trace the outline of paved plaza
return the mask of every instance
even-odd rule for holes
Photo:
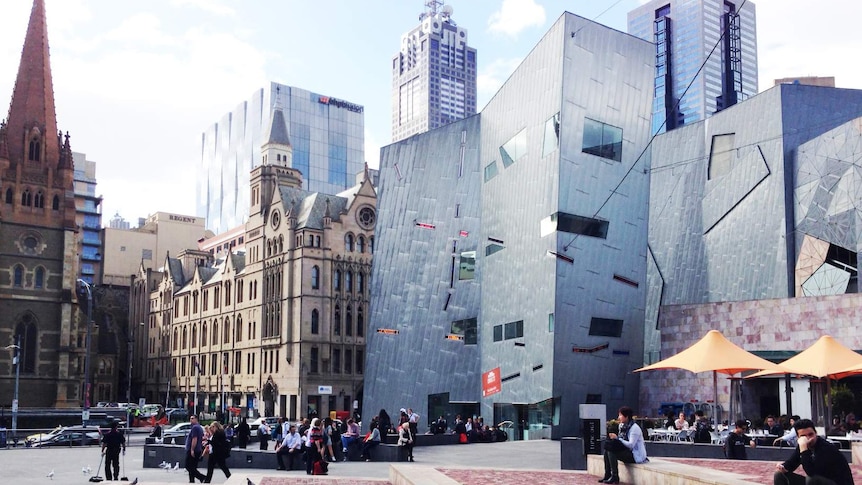
[[[584,485],[595,483],[597,478],[582,471],[560,470],[560,442],[547,440],[496,443],[421,447],[415,449],[416,463],[397,463],[403,469],[410,469],[424,478],[437,478],[427,483],[443,483],[473,485],[534,485],[538,483]],[[11,449],[0,450],[0,469],[4,474],[2,482],[17,485],[27,485],[52,483],[49,472],[54,471],[53,482],[60,484],[87,484],[99,463],[99,449],[95,446],[83,448]],[[293,485],[322,483],[328,485],[383,485],[389,483],[391,462],[340,462],[332,464],[327,477],[309,477],[302,471],[285,471],[234,468],[231,480],[226,480],[220,469],[215,471],[213,483],[226,483],[230,485],[247,485],[247,478],[257,485]],[[137,478],[140,485],[188,483],[188,476],[182,468],[175,472],[143,467],[143,436],[133,436],[125,458],[125,475],[131,481]],[[741,461],[694,459],[672,459],[690,465],[728,472],[728,476],[743,476],[745,481],[756,484],[771,484],[774,463],[759,461]],[[862,467],[851,466],[857,483],[862,483]],[[83,474],[82,469],[89,466],[93,471],[92,475]],[[104,469],[98,475],[104,477]]]

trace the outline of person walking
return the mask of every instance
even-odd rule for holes
[[[259,447],[260,450],[267,450],[268,446],[268,441],[270,437],[271,430],[267,424],[266,421],[262,421],[258,429]]]
[[[199,423],[196,415],[191,415],[190,418],[191,427],[185,443],[185,467],[189,476],[189,483],[194,483],[196,478],[203,484],[206,480],[207,476],[198,471],[197,467],[203,453],[203,447],[204,429]]]
[[[106,480],[119,480],[120,471],[119,462],[120,450],[125,454],[126,444],[125,437],[117,430],[117,421],[111,422],[110,431],[103,436],[101,449],[102,455],[106,457],[105,468],[105,476]]]
[[[413,456],[414,438],[409,422],[406,422],[401,425],[399,432],[398,446],[402,447],[406,450],[408,461],[413,462],[414,460]]]
[[[209,427],[211,437],[209,441],[212,448],[208,458],[207,471],[206,479],[204,483],[210,483],[216,466],[220,468],[228,479],[232,475],[226,464],[226,460],[229,456],[230,450],[230,444],[227,438],[225,430],[219,422],[215,420]]]
[[[605,441],[604,462],[605,467],[604,476],[599,483],[620,483],[618,468],[618,462],[629,463],[643,463],[648,461],[642,430],[632,419],[634,410],[626,405],[619,409],[618,419],[619,423],[619,433],[608,433],[608,440]]]

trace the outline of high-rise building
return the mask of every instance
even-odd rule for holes
[[[640,156],[650,137],[654,49],[652,44],[566,12],[554,24],[479,114],[384,147],[381,153],[379,219],[371,282],[372,296],[363,416],[408,404],[426,417],[420,429],[441,415],[483,415],[487,422],[513,421],[518,430],[510,439],[569,436],[580,431],[577,403],[603,402],[612,410],[637,400],[638,378],[630,373],[642,363],[647,263],[646,259],[649,158]]]
[[[109,221],[109,228],[126,230],[130,229],[130,223],[127,221],[117,212]]]
[[[252,169],[261,164],[261,149],[272,113],[277,103],[283,109],[293,153],[290,167],[301,171],[304,189],[315,192],[336,193],[352,187],[355,175],[364,169],[364,106],[347,101],[272,82],[267,88],[262,88],[202,133],[201,162],[198,168],[198,182],[196,198],[196,214],[206,218],[207,228],[218,234],[234,228],[246,222],[249,215],[249,175]]]
[[[101,284],[100,274],[102,261],[101,244],[101,228],[102,224],[101,215],[101,197],[96,195],[96,163],[86,159],[86,154],[73,152],[74,168],[74,190],[76,210],[76,222],[79,228],[79,273],[78,277],[90,284]]]
[[[663,132],[701,120],[757,93],[758,78],[755,6],[753,2],[737,0],[653,0],[627,13],[629,34],[656,43],[655,94],[652,119],[654,133]]]
[[[402,36],[400,51],[393,57],[392,64],[393,79],[392,92],[392,142],[398,141],[418,133],[424,132],[467,117],[476,113],[476,50],[468,46],[467,30],[456,25],[452,17],[453,9],[440,0],[427,0],[426,11],[420,15],[420,24]]]
[[[8,115],[0,126],[0,252],[0,331],[4,344],[19,344],[17,370],[11,352],[0,352],[0,361],[5,370],[0,378],[0,402],[13,402],[13,385],[27,391],[20,394],[20,406],[25,407],[70,407],[82,404],[85,350],[82,344],[87,333],[86,319],[76,312],[75,280],[77,276],[78,254],[72,153],[68,134],[59,133],[55,106],[44,0],[34,0]]]

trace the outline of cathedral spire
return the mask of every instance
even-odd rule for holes
[[[58,163],[60,148],[55,137],[58,132],[56,118],[52,77],[50,65],[46,17],[44,0],[34,0],[7,120],[6,132],[9,158],[13,164],[26,160],[39,162]]]

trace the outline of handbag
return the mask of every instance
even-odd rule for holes
[[[465,444],[468,442],[466,434],[462,433],[463,434],[459,434],[459,443],[464,444]]]

